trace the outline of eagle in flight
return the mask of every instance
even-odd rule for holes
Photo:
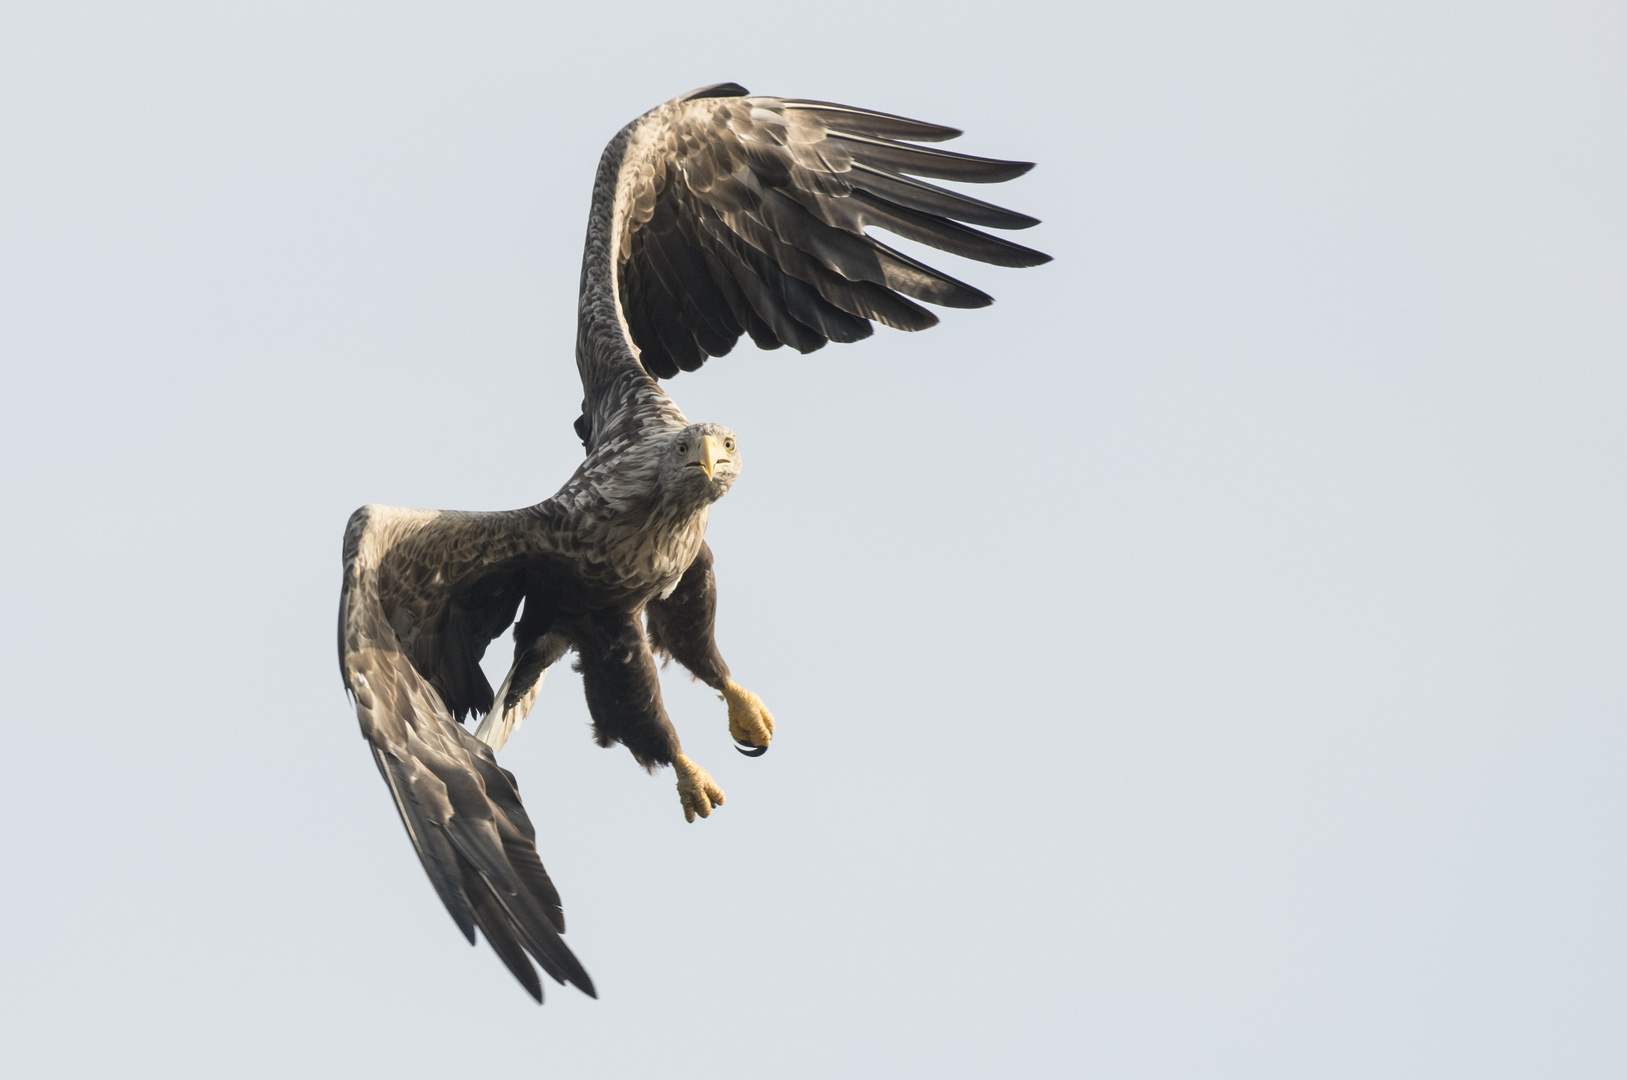
[[[717,423],[691,423],[658,383],[729,352],[743,332],[765,350],[787,345],[801,352],[868,337],[874,322],[913,332],[938,322],[918,301],[959,309],[986,306],[990,296],[872,238],[872,227],[980,262],[1025,268],[1050,257],[968,226],[1025,229],[1037,220],[916,179],[990,183],[1022,176],[1032,164],[968,156],[924,145],[954,138],[956,129],[821,101],[760,97],[730,82],[705,88],[663,104],[621,129],[604,151],[594,184],[580,283],[576,359],[585,398],[576,426],[587,456],[559,492],[535,506],[504,512],[421,511],[369,505],[354,513],[345,529],[338,641],[341,670],[364,736],[432,885],[471,945],[478,926],[510,971],[540,1003],[542,987],[527,954],[553,979],[596,996],[591,978],[565,943],[561,899],[542,863],[513,777],[493,756],[529,712],[547,668],[574,650],[598,744],[624,744],[647,770],[672,766],[685,819],[708,816],[725,798],[710,775],[686,755],[661,701],[654,653],[670,656],[723,696],[732,737],[753,757],[767,751],[776,726],[761,698],[734,682],[713,637],[716,597],[713,558],[703,538],[710,508],[740,475],[742,451],[733,432]],[[494,694],[479,665],[487,645],[513,623],[513,663]]]

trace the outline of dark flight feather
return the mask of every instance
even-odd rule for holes
[[[985,202],[939,188],[871,164],[856,161],[848,177],[849,183],[881,200],[900,207],[940,216],[975,225],[1004,229],[1025,229],[1038,224],[1038,219]]]
[[[832,133],[831,140],[849,151],[854,159],[909,175],[952,180],[969,183],[993,183],[1009,181],[1025,174],[1034,167],[1034,163],[1007,161],[975,156],[850,133]]]
[[[899,139],[917,142],[937,142],[951,140],[963,134],[960,129],[908,119],[900,116],[833,103],[808,99],[782,99],[782,105],[800,112],[811,113],[825,122],[828,128],[891,139]]]
[[[484,882],[473,898],[475,920],[488,942],[508,969],[536,1001],[540,1003],[544,1000],[541,984],[519,938],[489,887]]]

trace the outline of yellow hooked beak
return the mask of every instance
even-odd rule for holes
[[[694,459],[686,464],[701,469],[710,480],[713,476],[718,463],[730,461],[722,441],[715,436],[707,434],[700,437],[694,449]]]

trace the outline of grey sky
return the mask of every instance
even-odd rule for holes
[[[1627,389],[1627,21],[1613,4],[877,5],[622,4],[566,13],[526,4],[9,5],[0,19],[0,398],[4,506],[0,689],[8,706],[0,1069],[24,1076],[568,1076],[1617,1077],[1626,1069],[1626,833]],[[1030,272],[941,263],[997,296],[995,307],[806,357],[742,348],[670,387],[690,418],[726,422],[742,439],[744,477],[713,515],[723,653],[780,720],[773,753],[749,762],[730,750],[722,704],[673,668],[665,692],[687,749],[729,793],[713,819],[686,826],[670,778],[591,744],[577,678],[561,665],[502,759],[517,775],[599,1002],[556,987],[538,1010],[485,946],[468,949],[423,878],[342,696],[332,643],[342,525],[355,505],[510,508],[549,496],[575,466],[574,297],[590,181],[601,147],[621,124],[673,94],[727,78],[761,92],[828,98],[965,127],[956,149],[1041,162],[994,197],[1045,222],[1019,238],[1057,256]]]

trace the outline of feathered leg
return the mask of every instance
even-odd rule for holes
[[[650,646],[673,657],[707,685],[718,691],[728,706],[730,733],[737,743],[753,748],[740,750],[749,757],[765,754],[774,732],[774,720],[758,696],[735,683],[715,643],[714,630],[717,596],[712,552],[703,541],[699,553],[671,595],[665,599],[651,601],[646,608]]]
[[[655,662],[636,614],[596,613],[584,617],[572,627],[572,637],[578,653],[577,669],[582,673],[586,700],[594,722],[596,741],[605,748],[621,741],[641,764],[651,771],[662,764],[671,764],[677,774],[680,799],[687,820],[709,816],[715,806],[724,803],[724,794],[706,771],[685,756],[661,698]]]

